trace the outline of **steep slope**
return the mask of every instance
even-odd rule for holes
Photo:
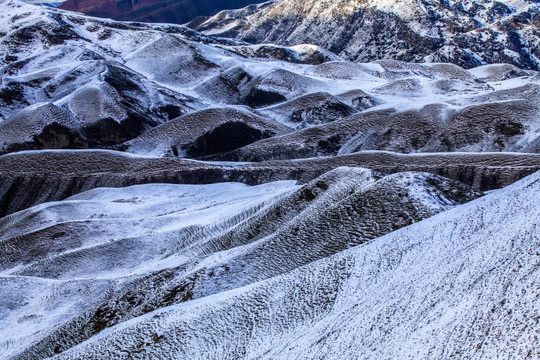
[[[15,358],[40,357],[60,352],[109,327],[161,307],[205,297],[286,273],[294,269],[432,215],[479,196],[465,186],[436,176],[416,173],[403,173],[381,178],[369,170],[340,168],[322,176],[301,187],[295,186],[290,182],[274,183],[252,188],[236,184],[196,186],[149,185],[120,189],[97,189],[62,202],[46,204],[4,218],[2,224],[2,245],[6,250],[1,268],[5,281],[1,293],[9,297],[9,289],[29,277],[43,282],[76,283],[68,287],[85,286],[85,297],[97,290],[101,294],[86,305],[80,304],[80,294],[62,294],[60,298],[51,292],[44,301],[29,292],[18,295],[2,313],[9,318],[28,319],[23,326],[28,328],[29,314],[39,312],[37,320],[40,332],[35,327],[32,334],[2,336],[7,351],[2,355]],[[51,315],[39,310],[52,302],[65,303]]]
[[[414,0],[398,1],[357,1],[347,0],[329,1],[307,0],[278,0],[245,17],[246,11],[226,11],[192,27],[202,32],[237,38],[253,43],[273,43],[287,45],[310,43],[319,45],[349,60],[364,62],[382,59],[394,59],[415,62],[450,62],[469,68],[482,64],[504,62],[530,69],[540,69],[540,55],[538,47],[540,11],[535,0],[513,0],[503,1],[481,0],[453,1],[418,1]]]
[[[534,358],[540,355],[536,346],[540,329],[538,322],[539,296],[538,279],[540,266],[538,252],[540,236],[538,232],[539,213],[540,177],[538,173],[505,189],[413,225],[280,276],[220,294],[158,310],[112,328],[55,357],[59,359],[96,358],[111,356],[126,359],[133,356],[150,357],[212,359],[235,358],[287,358],[310,359],[318,357],[333,359],[368,357],[432,359],[437,358],[470,357],[493,358],[501,357]]]

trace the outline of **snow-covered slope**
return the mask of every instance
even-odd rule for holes
[[[466,186],[432,175],[420,173],[404,173],[382,177],[366,169],[338,168],[301,187],[287,181],[253,187],[231,183],[200,186],[170,185],[144,185],[120,189],[95,189],[60,202],[44,204],[3,218],[0,224],[3,253],[1,267],[2,322],[4,331],[0,347],[3,358],[27,358],[49,356],[65,350],[114,325],[163,307],[220,293],[277,276],[455,206],[479,196]],[[13,294],[14,289],[27,283],[27,290]]]
[[[492,65],[468,71],[451,64],[413,64],[388,60],[365,64],[345,62],[315,46],[305,45],[287,48],[273,45],[248,46],[238,42],[203,35],[182,26],[117,22],[87,17],[58,10],[35,7],[12,0],[3,0],[1,23],[6,32],[0,34],[0,51],[6,55],[0,58],[0,153],[32,149],[67,148],[105,148],[126,149],[141,154],[185,156],[173,139],[163,142],[163,136],[142,135],[145,141],[134,140],[136,147],[128,142],[151,129],[172,120],[186,127],[186,133],[200,133],[199,124],[223,124],[232,121],[226,113],[199,111],[197,117],[180,117],[198,110],[226,105],[243,105],[257,109],[268,131],[262,136],[244,136],[246,140],[215,148],[218,153],[203,151],[192,156],[221,155],[240,146],[254,144],[237,156],[223,155],[232,160],[246,160],[245,151],[258,150],[248,155],[252,159],[279,159],[352,152],[359,150],[387,150],[404,152],[451,151],[516,151],[537,152],[539,148],[538,73],[519,69],[510,65]],[[396,112],[391,121],[365,124],[362,119],[391,110]],[[297,129],[317,126],[279,139],[260,140],[283,133],[278,122]],[[225,144],[231,140],[222,131],[213,131],[212,141]],[[410,130],[427,133],[418,139]],[[466,128],[472,122],[475,129],[471,132]]]
[[[256,163],[214,162],[195,161],[169,157],[156,158],[102,150],[51,151],[22,152],[0,156],[0,216],[5,216],[41,203],[62,200],[82,192],[99,187],[123,187],[139,184],[160,183],[183,184],[205,184],[232,181],[255,185],[281,180],[294,180],[304,184],[333,169],[344,166],[369,168],[387,174],[410,171],[423,171],[453,179],[483,191],[501,188],[540,170],[540,154],[506,153],[461,153],[405,154],[376,151],[363,152],[347,155],[297,160],[271,161]]]
[[[289,132],[289,128],[273,121],[269,121],[259,116],[248,108],[238,107],[221,107],[219,108],[209,108],[182,116],[146,132],[140,136],[126,143],[126,151],[139,154],[157,156],[179,156],[193,158],[212,155],[230,151],[262,139]]]
[[[182,26],[117,22],[25,4],[16,0],[0,0],[0,359],[72,359],[169,358],[173,359],[310,358],[538,358],[538,236],[540,173],[477,200],[481,191],[498,189],[540,170],[540,74],[508,64],[487,65],[468,70],[448,62],[419,64],[390,60],[354,64],[313,45],[286,46],[270,44],[254,45],[199,33]],[[532,4],[514,0],[509,15],[504,4],[487,1],[446,2],[342,1],[296,2],[281,0],[238,11],[251,13],[248,21],[277,9],[295,10],[303,16],[284,27],[278,11],[274,20],[280,30],[298,32],[332,24],[334,35],[339,37],[342,21],[353,26],[381,14],[392,35],[397,22],[404,42],[415,40],[421,49],[444,36],[468,51],[451,26],[472,26],[467,36],[476,32],[475,22],[493,22],[482,29],[509,24],[514,41],[525,41],[535,21]],[[528,24],[515,22],[522,10],[533,16]],[[444,23],[453,13],[464,21]],[[402,42],[391,42],[403,54]],[[431,34],[433,23],[442,33]]]
[[[382,59],[394,59],[407,61],[450,62],[467,67],[472,67],[487,63],[505,62],[531,69],[539,69],[538,24],[540,14],[537,0],[468,0],[464,1],[442,0],[431,1],[421,0],[370,0],[366,1],[346,0],[279,0],[260,7],[259,11],[224,11],[201,23],[192,24],[193,28],[206,33],[237,38],[254,43],[274,43],[286,45],[309,43],[319,45],[347,59],[364,62]]]
[[[56,326],[56,336],[29,348],[17,358],[28,358],[65,351],[57,359],[150,357],[215,359],[250,358],[388,358],[537,358],[539,294],[538,281],[540,235],[538,231],[539,215],[540,177],[537,173],[509,187],[410,226],[287,273],[229,291],[156,310],[108,329],[71,349],[63,347],[77,340]],[[119,313],[110,307],[116,304],[147,304],[148,299],[128,292],[121,302],[112,300],[95,315],[101,314],[107,322],[115,322]],[[36,321],[26,311],[39,305],[39,299],[20,293],[22,309],[12,300],[13,311],[28,322]],[[206,274],[217,287],[236,267],[223,265]],[[244,255],[248,245],[220,255],[221,259]],[[26,281],[25,290],[33,279],[11,275],[5,281]],[[195,289],[181,285],[175,292],[181,297]],[[112,196],[130,203],[145,199],[124,196]],[[220,263],[211,257],[203,263],[211,269]],[[346,231],[332,240],[349,239],[352,235]],[[99,191],[79,199],[99,199]],[[10,338],[9,345],[23,340]],[[345,210],[355,201],[343,203]],[[120,206],[141,206],[122,202]],[[430,195],[428,202],[440,201]],[[275,241],[273,246],[280,246],[281,241]],[[71,295],[62,299],[77,299]],[[280,254],[295,254],[289,251]]]

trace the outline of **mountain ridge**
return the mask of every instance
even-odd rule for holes
[[[308,0],[299,1],[278,0],[247,16],[240,10],[225,11],[193,26],[196,30],[221,36],[237,38],[252,43],[274,43],[291,46],[301,43],[312,43],[323,47],[348,60],[363,62],[385,59],[393,59],[414,62],[450,62],[468,68],[491,63],[506,62],[528,69],[539,69],[540,54],[538,48],[540,9],[537,1],[471,1],[408,1],[404,2],[388,1],[383,2],[340,0],[331,2]]]

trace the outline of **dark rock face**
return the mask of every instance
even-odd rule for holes
[[[218,102],[222,102],[228,104],[240,104],[245,96],[245,91],[248,91],[249,85],[253,77],[243,69],[239,67],[234,67],[209,79],[198,85],[197,84],[196,90],[200,95],[202,97]]]
[[[462,182],[482,191],[500,188],[518,180],[540,169],[540,155],[498,153],[482,154],[476,153],[407,155],[384,152],[367,152],[328,158],[319,158],[291,161],[273,161],[233,166],[217,165],[172,158],[139,158],[116,152],[92,151],[72,151],[68,152],[25,152],[0,156],[0,217],[44,202],[61,200],[84,191],[99,187],[123,187],[132,185],[153,183],[198,184],[235,181],[253,185],[290,179],[305,183],[337,167],[345,166],[369,168],[385,174],[407,171],[419,171],[432,173]]]
[[[363,91],[359,90],[353,90],[339,95],[338,94],[337,98],[347,104],[360,111],[366,110],[375,106],[379,104],[374,98]]]
[[[223,9],[233,9],[243,7],[250,4],[263,2],[263,0],[205,0],[201,1],[185,0],[101,0],[97,1],[91,0],[68,0],[59,6],[59,8],[72,11],[84,13],[93,16],[116,19],[115,20],[182,24],[201,16],[205,16],[212,15]]]
[[[263,131],[251,127],[245,123],[239,122],[229,122],[215,128],[196,139],[194,143],[190,144],[184,149],[187,158],[198,158],[230,151],[252,143],[275,135],[276,134],[269,131]]]
[[[277,92],[270,91],[254,88],[247,96],[244,100],[245,104],[251,107],[256,108],[267,106],[282,102],[286,100],[285,96]]]

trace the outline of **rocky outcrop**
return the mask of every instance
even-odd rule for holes
[[[247,16],[241,11],[226,11],[192,27],[204,32],[241,39],[253,43],[274,43],[284,45],[294,45],[308,43],[319,45],[346,59],[362,62],[384,59],[396,59],[411,62],[450,62],[468,68],[488,63],[508,63],[529,69],[539,69],[538,30],[540,15],[536,2],[531,0],[513,1],[494,1],[478,0],[456,1],[364,1],[360,3],[348,0],[328,2],[309,0],[279,0]]]

